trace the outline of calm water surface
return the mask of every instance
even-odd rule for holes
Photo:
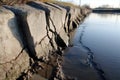
[[[94,54],[94,60],[102,69],[105,73],[106,74],[104,74],[107,79],[108,80],[120,80],[120,15],[118,14],[98,14],[92,13],[92,15],[91,13],[77,30],[75,36],[73,40],[73,44],[77,46],[81,45],[80,44],[80,40],[81,41],[83,45],[89,48]],[[81,35],[81,40],[80,38]]]

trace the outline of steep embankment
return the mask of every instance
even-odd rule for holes
[[[29,80],[31,79],[35,80],[36,77],[41,79],[49,79],[54,80],[55,78],[58,79],[64,79],[64,76],[61,71],[60,60],[61,62],[61,55],[63,54],[63,50],[67,47],[68,43],[69,37],[68,35],[70,31],[77,27],[79,24],[85,17],[89,12],[89,10],[85,8],[81,8],[66,6],[61,5],[57,4],[49,3],[34,2],[30,2],[26,4],[17,5],[13,6],[8,6],[6,5],[2,7],[0,7],[0,43],[0,80],[21,80],[25,79]]]

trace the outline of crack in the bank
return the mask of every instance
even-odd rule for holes
[[[53,26],[55,30],[56,31],[50,30],[53,34],[54,33],[55,38],[54,39],[58,47],[58,52],[60,52],[61,51],[59,47],[61,47],[63,51],[67,46],[64,41],[57,32],[56,29],[55,25],[52,19],[49,17],[50,21],[51,21]],[[61,53],[60,54],[61,56]]]
[[[104,70],[103,72],[102,68],[100,68],[100,65],[93,60],[94,58],[94,54],[90,48],[83,44],[85,43],[82,42],[82,38],[84,35],[86,26],[81,27],[83,28],[80,36],[80,40],[79,41],[83,48],[87,50],[88,52],[87,51],[88,55],[88,64],[94,68],[95,69],[102,80],[107,80],[104,75],[105,75]]]
[[[55,41],[56,43],[59,47],[63,47],[64,44],[64,47],[66,47],[66,45],[62,38],[61,38],[57,32],[56,27],[54,23],[54,22],[50,16],[50,12],[52,11],[47,8],[46,9],[46,5],[40,3],[30,2],[26,4],[28,4],[29,5],[36,8],[36,9],[43,10],[45,11],[46,17],[46,22],[47,22],[46,26],[47,36],[51,45],[54,50],[55,50],[55,46],[53,44],[53,40],[52,39],[54,34],[55,37]],[[53,4],[46,3],[46,4],[51,6],[55,8],[56,8]],[[58,38],[61,42],[61,44],[64,43],[63,45],[60,45],[58,42]],[[50,23],[50,21],[53,27],[53,31],[51,28]],[[50,37],[49,32],[53,33],[52,34],[52,37]],[[57,9],[58,9],[59,8],[57,8]],[[58,49],[59,51],[59,48]]]
[[[49,29],[53,31],[50,32],[57,33],[55,25],[51,17],[49,15],[49,20],[50,20],[54,28],[54,32],[52,29]]]
[[[47,36],[46,34],[39,42],[38,44],[41,44],[43,42],[41,41],[45,41],[44,40]],[[36,43],[35,47],[37,45]]]
[[[49,40],[50,44],[51,45],[54,50],[55,48],[53,44],[52,38],[49,36],[49,28],[48,30],[49,26],[47,24],[46,26],[47,36]]]
[[[0,63],[0,65],[7,64],[7,63],[11,63],[19,58],[19,57],[23,52],[25,49],[24,47],[17,56],[13,59],[12,59],[9,61],[2,63]]]

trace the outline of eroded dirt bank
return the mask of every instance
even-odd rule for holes
[[[0,8],[0,44],[1,42],[0,49],[0,80],[51,80],[67,80],[67,79],[62,72],[61,61],[62,63],[62,57],[64,49],[68,46],[69,40],[69,32],[70,32],[79,25],[79,24],[86,16],[91,11],[86,8],[83,8],[68,6],[50,3],[44,3],[36,1],[34,2],[30,2],[26,4],[21,4],[19,5],[17,4],[13,6],[9,6],[5,5],[1,7]]]

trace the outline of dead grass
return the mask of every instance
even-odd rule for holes
[[[45,2],[49,2],[59,4],[65,6],[69,6],[78,7],[78,6],[68,2],[59,1],[55,0],[40,0],[38,1]]]
[[[53,1],[53,3],[59,4],[65,6],[78,7],[80,6],[67,2],[57,1]]]
[[[56,0],[0,0],[0,5],[8,5],[21,4],[26,3],[30,1],[35,1],[48,2],[59,4],[64,6],[68,6],[79,7],[71,3],[58,1]]]
[[[38,1],[45,2],[52,2],[57,0],[40,0]]]
[[[31,0],[0,0],[0,5],[11,5],[16,4],[19,3],[17,4],[23,3],[25,3]]]
[[[0,0],[0,5],[8,5],[21,4],[26,3],[30,1],[35,1],[48,2],[52,2],[56,0]]]

